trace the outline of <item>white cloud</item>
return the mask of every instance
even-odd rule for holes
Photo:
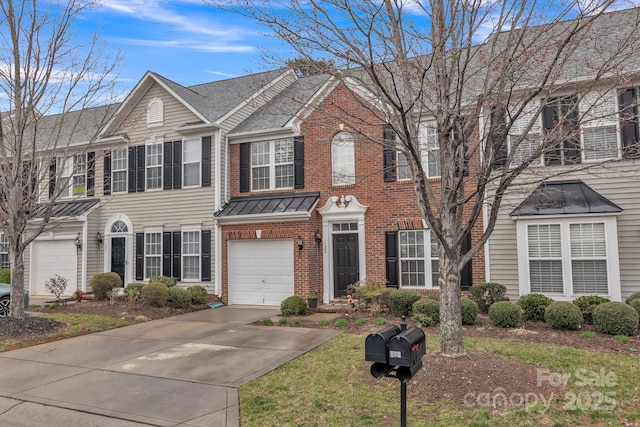
[[[124,44],[156,48],[177,48],[188,49],[210,53],[251,53],[256,51],[255,47],[247,45],[219,44],[214,41],[188,40],[160,40],[142,39],[121,38],[112,40]]]
[[[213,71],[207,70],[208,73],[213,75],[225,77],[231,77],[229,78],[237,77],[237,75],[235,74],[228,73],[216,71]]]

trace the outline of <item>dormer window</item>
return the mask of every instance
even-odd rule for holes
[[[162,125],[163,121],[163,103],[161,99],[157,98],[153,98],[149,103],[147,109],[147,126],[157,126]]]

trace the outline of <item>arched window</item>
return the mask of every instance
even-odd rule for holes
[[[163,103],[161,99],[157,98],[153,98],[149,103],[147,107],[147,125],[158,125],[162,124],[163,120]]]
[[[354,139],[352,135],[346,132],[340,132],[334,136],[331,143],[332,155],[332,185],[342,185],[355,184],[355,170],[354,147]]]
[[[128,228],[125,222],[121,220],[118,220],[112,225],[111,230],[112,233],[124,233],[128,232]]]

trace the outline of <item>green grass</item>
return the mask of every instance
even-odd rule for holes
[[[581,333],[581,337],[585,338],[594,339],[598,336],[597,335],[595,332],[591,331],[585,331]]]
[[[106,316],[98,315],[92,315],[72,313],[49,313],[42,316],[48,318],[67,324],[68,328],[63,333],[63,337],[69,337],[111,329],[117,328],[129,325],[127,321]]]
[[[279,324],[282,325],[286,324],[288,323],[288,319],[283,317],[281,317],[278,321]]]
[[[640,409],[635,401],[640,389],[640,374],[636,368],[638,358],[633,356],[597,353],[566,347],[504,339],[466,338],[465,343],[468,352],[488,352],[525,364],[530,364],[549,369],[553,373],[571,373],[572,378],[567,387],[565,396],[555,399],[547,412],[540,406],[528,411],[521,408],[495,413],[486,408],[470,408],[446,398],[427,401],[424,396],[411,395],[411,383],[408,384],[408,421],[411,426],[494,426],[498,425],[547,426],[598,425],[606,426],[637,425],[640,421]],[[399,424],[399,383],[391,379],[382,379],[372,383],[367,381],[370,363],[364,361],[364,335],[341,334],[318,348],[282,366],[276,370],[240,388],[241,412],[242,425],[262,426],[383,426]],[[583,377],[590,381],[594,374],[615,375],[614,386],[577,386],[578,372],[587,372]],[[612,410],[594,410],[583,407],[586,400],[594,402],[601,397],[598,393],[611,393],[618,406]],[[439,350],[438,336],[428,336],[427,341],[427,355],[423,361],[428,372],[430,355]]]
[[[330,323],[329,320],[323,319],[319,321],[319,325],[323,327],[325,327],[329,326]]]

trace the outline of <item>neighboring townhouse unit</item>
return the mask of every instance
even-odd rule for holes
[[[384,139],[395,141],[395,136],[371,110],[375,107],[355,97],[346,87],[326,76],[317,75],[300,79],[229,133],[231,199],[215,215],[221,230],[222,299],[229,304],[278,304],[289,295],[316,296],[326,302],[345,295],[349,285],[362,281],[419,290],[437,289],[438,265],[438,246],[421,217],[406,164],[397,150],[384,150]],[[429,166],[430,180],[437,186],[438,181],[437,138],[429,121],[425,120],[423,128],[423,155]],[[465,270],[462,287],[483,281],[484,256],[481,252]],[[345,113],[369,125],[351,128]]]
[[[184,87],[152,72],[147,72],[123,102],[103,111],[111,118],[106,126],[90,130],[100,134],[96,141],[81,140],[60,153],[50,166],[51,181],[48,195],[61,193],[55,203],[52,226],[31,245],[27,265],[29,289],[32,294],[45,294],[44,281],[56,274],[68,277],[70,288],[90,291],[89,282],[94,274],[107,271],[117,272],[126,284],[159,275],[174,276],[182,286],[197,284],[204,285],[211,294],[219,294],[215,279],[215,255],[216,227],[213,214],[227,197],[226,133],[296,80],[295,72],[283,69],[188,87]]]

